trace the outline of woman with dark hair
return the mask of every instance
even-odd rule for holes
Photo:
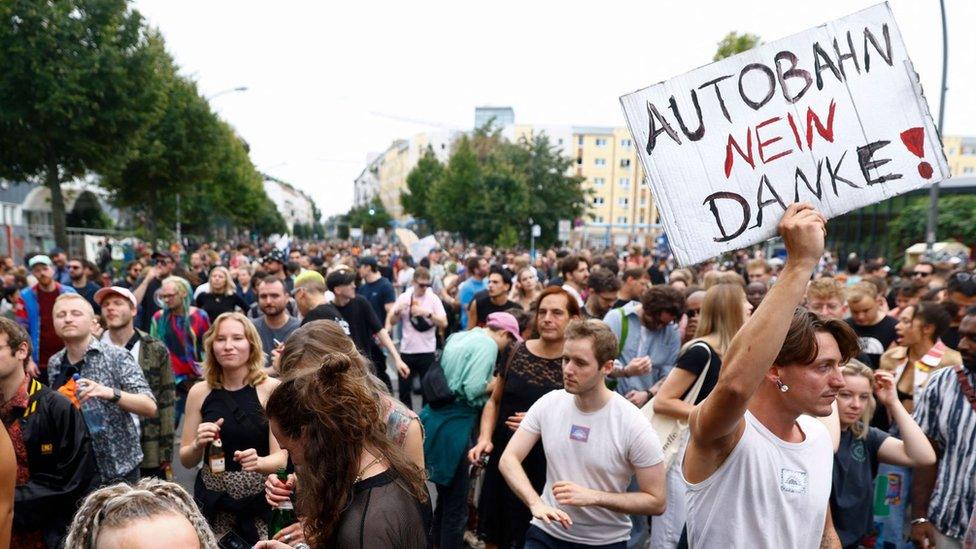
[[[482,412],[477,444],[467,454],[472,464],[481,464],[487,458],[484,484],[479,505],[478,528],[488,547],[521,547],[532,516],[525,505],[511,490],[498,469],[498,461],[528,408],[546,393],[563,388],[562,367],[564,332],[570,320],[580,318],[580,307],[574,296],[558,286],[550,286],[541,292],[536,302],[535,330],[537,337],[518,345],[511,353],[505,367],[499,370],[492,393]],[[523,462],[523,467],[537,493],[544,488],[546,477],[546,461],[541,442],[529,454]]]
[[[325,356],[319,368],[299,369],[270,396],[266,409],[272,432],[294,461],[300,487],[297,499],[297,510],[304,518],[304,533],[311,546],[346,548],[375,547],[413,549],[427,549],[431,512],[423,470],[410,460],[402,449],[387,436],[382,408],[375,397],[375,385],[364,372],[356,368],[353,358],[339,354]],[[276,541],[258,543],[257,548],[286,549],[291,546]]]
[[[944,344],[941,338],[951,323],[951,316],[942,304],[930,301],[923,301],[915,305],[907,305],[901,309],[896,327],[898,344],[881,355],[879,370],[892,372],[898,400],[909,413],[913,412],[915,400],[919,398],[931,375],[940,368],[963,364],[961,355]],[[909,496],[912,468],[901,465],[882,464],[878,469],[878,478],[883,479],[878,489],[898,496],[886,497],[885,501],[901,502],[888,504],[887,517],[881,512],[875,521],[881,523],[877,540],[879,548],[890,542],[901,545],[906,502]],[[872,424],[883,428],[891,434],[900,438],[904,435],[897,424],[890,420],[895,416],[890,404],[883,404],[877,407]]]
[[[962,364],[961,355],[944,344],[940,339],[951,323],[951,316],[943,304],[924,300],[916,305],[907,305],[901,309],[896,330],[898,335],[897,344],[882,355],[880,362],[881,368],[894,372],[899,399],[909,412],[913,412],[913,401],[920,394],[932,372],[940,368]]]

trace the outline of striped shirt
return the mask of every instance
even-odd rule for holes
[[[938,464],[938,471],[928,510],[928,517],[939,532],[946,536],[958,539],[964,536],[976,498],[976,483],[973,478],[976,467],[976,413],[964,395],[954,368],[944,368],[932,374],[915,408],[914,418],[926,435],[942,449],[942,456]],[[976,385],[976,373],[966,370],[966,376],[972,385]]]

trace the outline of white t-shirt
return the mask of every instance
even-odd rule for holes
[[[745,415],[746,427],[741,439],[722,465],[708,479],[693,485],[682,479],[687,487],[687,526],[689,546],[694,549],[709,547],[737,548],[746,547],[763,549],[802,548],[816,549],[820,546],[831,488],[833,459],[832,444],[827,428],[814,417],[800,416],[797,423],[805,435],[804,441],[797,443],[787,442],[774,435],[748,411]]]
[[[529,432],[540,434],[547,460],[546,485],[541,496],[545,504],[566,511],[574,524],[567,530],[557,523],[549,525],[534,518],[531,523],[553,537],[570,542],[594,545],[615,543],[629,539],[632,525],[629,516],[600,507],[559,506],[552,493],[554,482],[570,481],[587,488],[613,493],[625,493],[636,469],[653,466],[663,461],[661,443],[646,417],[633,404],[617,393],[598,411],[587,413],[580,411],[573,395],[561,389],[546,394],[530,407],[519,427]]]

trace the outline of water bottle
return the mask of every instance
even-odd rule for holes
[[[90,399],[81,404],[81,410],[89,430],[90,434],[95,435],[101,433],[105,428],[105,421],[104,412],[100,404],[92,399]],[[75,373],[72,378],[78,386],[76,394],[80,394],[82,387],[79,381],[80,375]]]

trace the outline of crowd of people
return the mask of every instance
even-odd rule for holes
[[[142,251],[111,277],[110,268],[59,251],[0,261],[4,285],[0,322],[0,410],[8,436],[0,436],[0,542],[17,548],[192,547],[488,548],[679,547],[845,548],[974,547],[976,540],[976,278],[971,265],[921,261],[894,272],[883,258],[849,257],[841,270],[824,248],[827,222],[813,207],[795,203],[779,222],[786,258],[745,251],[689,268],[677,268],[655,250],[546,250],[534,258],[521,251],[455,244],[413,258],[402,246],[328,242],[203,246],[184,257],[176,250]],[[197,473],[192,488],[173,483],[172,460]]]

